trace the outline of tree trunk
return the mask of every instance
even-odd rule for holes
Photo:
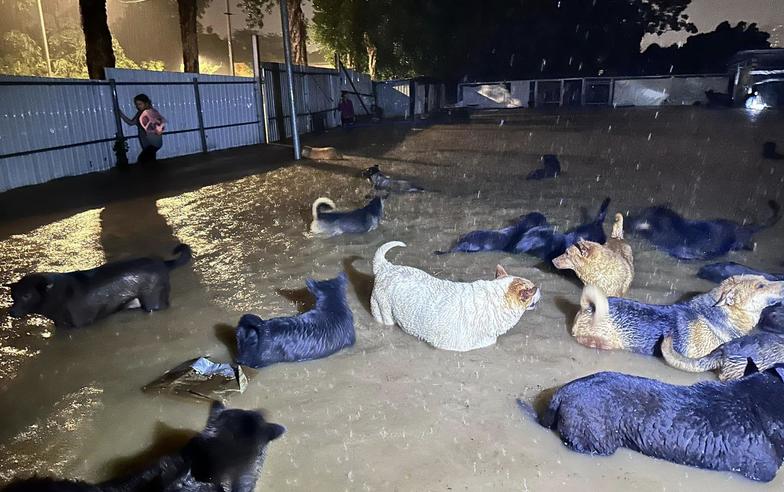
[[[82,28],[85,36],[86,56],[86,61],[89,77],[93,79],[105,79],[105,68],[115,66],[115,58],[112,47],[112,39],[108,24],[106,8],[106,0],[79,0]]]
[[[299,65],[307,65],[307,48],[306,43],[307,39],[306,24],[301,4],[302,0],[287,0],[289,15],[289,26],[290,39],[292,50],[293,63]]]
[[[367,51],[368,63],[368,72],[372,80],[376,80],[377,53],[377,49],[370,39],[369,35],[366,33],[364,33],[364,43]]]
[[[197,7],[196,0],[177,0],[179,12],[179,19],[181,35],[183,55],[184,72],[199,73],[199,57],[197,27]]]

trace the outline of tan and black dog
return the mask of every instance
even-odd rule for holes
[[[623,218],[622,214],[616,214],[611,237],[604,245],[591,241],[581,240],[567,248],[566,252],[553,260],[554,266],[559,269],[572,269],[585,285],[593,285],[600,289],[605,295],[619,297],[625,295],[631,284],[634,276],[633,255],[631,247],[623,238]]]
[[[747,334],[758,322],[763,308],[784,301],[784,281],[770,281],[761,276],[743,275],[729,278],[712,290],[685,302],[668,305],[647,304],[628,299],[612,297],[608,298],[595,286],[585,286],[581,300],[581,309],[576,318],[571,332],[579,343],[590,347],[611,350],[624,350],[653,355],[662,337],[671,336],[675,350],[686,357],[701,357],[709,353],[723,343]]]

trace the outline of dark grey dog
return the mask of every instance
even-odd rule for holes
[[[17,282],[10,285],[13,304],[8,312],[11,317],[20,317],[29,314],[39,314],[52,320],[57,327],[80,327],[124,309],[138,307],[147,312],[168,308],[170,288],[169,272],[173,269],[186,264],[193,258],[189,245],[181,244],[174,249],[174,254],[178,255],[177,259],[167,261],[157,258],[140,258],[110,263],[93,269],[66,273],[36,273],[27,275]]]
[[[280,437],[286,431],[283,426],[267,422],[259,412],[225,408],[221,403],[214,402],[205,429],[190,441],[180,452],[162,458],[152,466],[126,477],[97,484],[91,484],[79,481],[37,478],[14,481],[4,488],[1,492],[253,492],[265,458],[268,443]]]
[[[366,178],[372,183],[375,190],[380,191],[385,191],[397,193],[420,192],[426,191],[422,188],[414,185],[408,180],[398,179],[393,178],[381,172],[377,164],[366,169],[362,173],[362,177]]]

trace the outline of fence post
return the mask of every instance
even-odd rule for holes
[[[116,81],[112,77],[109,81],[116,127],[116,137],[113,147],[116,157],[116,167],[124,167],[128,165],[127,150],[127,146],[123,131],[118,98],[116,88]]]
[[[580,105],[585,107],[586,93],[586,89],[587,79],[583,78],[582,80],[581,93],[581,101]]]
[[[610,82],[610,106],[615,107],[614,103],[615,83],[615,79],[611,77]]]
[[[256,101],[257,105],[257,115],[260,121],[261,129],[261,143],[269,143],[269,136],[267,126],[267,113],[265,91],[264,69],[261,62],[260,55],[259,36],[255,33],[252,37],[253,63],[254,74],[258,81],[254,86],[258,92],[258,97]]]
[[[203,154],[208,152],[205,128],[203,117],[201,100],[198,82],[198,78],[194,77],[193,82],[194,91],[199,129],[202,148]]]

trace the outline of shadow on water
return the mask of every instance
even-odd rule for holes
[[[580,310],[580,306],[561,296],[556,296],[553,300],[556,307],[565,317],[565,323],[567,328],[567,332],[571,335],[571,328],[574,321],[575,317]]]
[[[352,286],[354,287],[355,293],[365,309],[370,313],[370,299],[374,285],[374,276],[357,270],[352,264],[357,260],[362,259],[362,257],[356,256],[351,256],[343,260],[344,269]]]
[[[297,309],[300,314],[304,313],[314,308],[316,304],[315,299],[306,287],[296,289],[278,289],[276,292],[295,304]]]
[[[236,333],[236,327],[225,323],[220,323],[214,326],[214,332],[216,337],[221,343],[225,345],[230,355],[232,360],[235,360],[237,356],[237,345],[235,333]]]
[[[105,466],[111,477],[118,478],[144,470],[158,461],[162,457],[178,453],[197,433],[190,430],[176,429],[158,421],[155,427],[155,435],[153,444],[138,454],[133,456],[119,458],[108,462]]]

